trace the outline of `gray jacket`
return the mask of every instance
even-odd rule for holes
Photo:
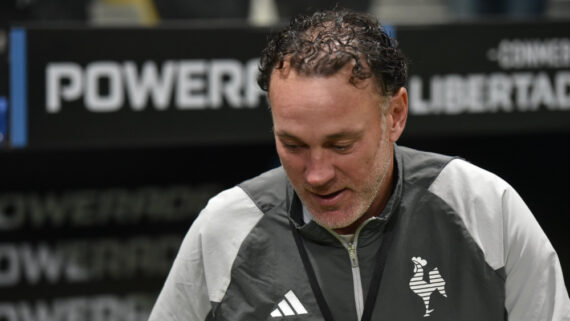
[[[371,320],[463,320],[570,321],[570,302],[556,253],[531,213],[514,189],[498,177],[463,160],[395,146],[396,174],[392,195],[381,215],[368,220],[358,229],[352,243],[316,224],[298,199],[281,168],[272,170],[213,197],[189,230],[151,314],[150,321],[171,321],[228,320],[243,321],[270,320],[323,320],[293,237],[290,221],[299,230],[325,299],[336,321],[356,321],[360,319],[386,224],[392,224],[393,236]]]

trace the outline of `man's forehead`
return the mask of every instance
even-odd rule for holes
[[[274,89],[274,83],[279,82],[281,86],[285,84],[289,84],[308,80],[317,79],[342,78],[346,85],[354,87],[358,89],[365,89],[370,86],[380,97],[384,97],[375,80],[374,74],[370,78],[361,79],[353,76],[352,70],[355,64],[348,63],[346,64],[333,74],[328,75],[324,75],[316,73],[305,73],[295,69],[288,62],[284,62],[282,67],[275,67],[272,72],[269,84],[268,96],[271,97],[272,89]]]

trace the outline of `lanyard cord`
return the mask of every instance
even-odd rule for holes
[[[366,298],[362,317],[360,321],[370,321],[379,290],[383,272],[385,265],[389,248],[393,238],[393,224],[394,218],[392,218],[385,227],[381,245],[376,256],[377,258],[368,293]],[[291,229],[300,255],[307,275],[321,313],[326,321],[334,321],[332,314],[319,285],[312,265],[311,264],[300,233],[290,220]]]
[[[324,298],[320,287],[318,284],[314,270],[310,262],[307,254],[306,249],[301,238],[300,233],[294,225],[291,220],[290,223],[294,238],[304,266],[307,275],[312,289],[317,301],[321,313],[326,321],[334,321],[332,314],[328,305]]]
[[[366,299],[362,316],[361,321],[370,321],[372,316],[373,308],[376,302],[388,254],[394,235],[393,231],[394,223],[397,217],[392,217],[390,221],[387,224],[384,230],[384,234],[382,242],[377,254],[377,259],[370,286]]]

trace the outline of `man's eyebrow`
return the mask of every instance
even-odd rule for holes
[[[326,139],[329,140],[350,139],[355,139],[359,138],[363,135],[363,131],[344,131],[337,133],[326,136]]]
[[[287,132],[283,131],[278,131],[274,133],[277,137],[282,138],[289,139],[300,140],[300,139],[293,135]]]
[[[355,139],[359,138],[363,135],[363,131],[343,131],[341,132],[329,135],[326,136],[325,139],[331,141],[329,140],[350,139]],[[278,131],[274,133],[278,137],[284,139],[288,139],[301,140],[297,137],[287,132],[283,131]]]

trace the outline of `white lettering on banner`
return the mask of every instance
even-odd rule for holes
[[[11,230],[16,229],[25,224],[26,212],[25,214],[25,200],[21,196],[21,194],[12,193],[0,195],[0,229],[5,230]]]
[[[554,92],[556,93],[557,99],[561,106],[570,106],[570,94],[568,90],[570,87],[570,72],[560,72],[555,77],[555,85]]]
[[[147,321],[154,300],[154,296],[143,294],[133,294],[128,296],[106,295],[101,295],[90,297],[74,297],[49,301],[43,300],[32,302],[21,301],[19,302],[0,302],[0,320],[5,321],[115,321]]]
[[[49,63],[46,68],[46,112],[51,113],[61,113],[64,103],[82,99],[86,109],[92,112],[101,113],[117,112],[128,104],[133,111],[141,111],[150,106],[159,111],[166,110],[172,102],[176,109],[187,110],[216,109],[221,107],[225,100],[230,108],[254,108],[260,105],[260,99],[264,94],[257,84],[258,67],[258,59],[253,59],[245,63],[231,59],[216,59],[212,60],[197,60],[165,61],[160,68],[152,61],[147,61],[142,64],[140,71],[136,63],[132,61],[119,62],[109,61],[97,61],[89,63],[85,67],[69,62]]]
[[[143,110],[150,98],[152,105],[158,110],[165,110],[169,106],[170,94],[174,84],[175,64],[171,60],[162,64],[162,73],[159,73],[156,63],[148,61],[143,64],[141,73],[137,75],[137,65],[133,62],[125,62],[124,69],[125,83],[130,104],[134,111],[138,111]]]
[[[124,92],[122,86],[121,66],[114,62],[96,62],[89,65],[86,72],[85,89],[85,105],[88,110],[95,112],[113,112],[117,111],[122,107],[124,100]],[[108,86],[108,94],[102,94],[101,85],[104,80],[107,80]]]
[[[163,187],[144,187],[133,189],[116,188],[112,189],[90,190],[80,190],[56,193],[13,193],[0,195],[0,231],[14,230],[27,226],[34,228],[71,226],[72,227],[100,226],[111,223],[124,224],[131,224],[146,220],[150,222],[171,222],[192,219],[206,203],[209,198],[219,191],[219,187],[214,185],[192,186],[175,185]]]
[[[213,107],[218,108],[222,105],[222,97],[226,97],[229,105],[238,109],[242,105],[240,91],[245,80],[245,75],[242,75],[242,68],[241,64],[233,60],[220,60],[216,65],[212,65],[211,72],[212,77],[209,77],[209,99],[210,103]],[[224,79],[228,79],[225,82]]]
[[[538,111],[541,107],[551,111],[565,111],[570,110],[570,71],[565,70],[556,72],[552,78],[546,72],[532,73],[528,72],[514,73],[471,74],[465,75],[452,74],[432,76],[424,88],[424,80],[419,76],[410,77],[409,89],[410,93],[410,113],[414,115],[476,113],[516,112],[529,112]],[[424,97],[424,93],[430,94]]]
[[[52,244],[41,242],[36,244],[26,243],[5,243],[0,245],[0,287],[8,287],[24,284],[37,285],[44,281],[50,284],[91,282],[106,279],[123,279],[146,277],[162,277],[167,274],[173,259],[178,250],[182,237],[178,235],[164,235],[157,237],[135,237],[123,240],[111,239],[77,240],[63,241]]]
[[[245,68],[246,73],[244,74],[245,80],[245,101],[243,105],[246,107],[253,108],[257,107],[260,103],[259,100],[260,96],[265,96],[265,94],[258,85],[257,80],[259,73],[259,59],[252,59],[247,62]]]
[[[19,248],[21,264],[23,270],[22,272],[30,284],[36,284],[40,282],[43,277],[50,283],[57,283],[60,279],[62,267],[64,266],[61,256],[57,255],[53,255],[53,253],[46,244],[40,244],[37,249],[33,249],[27,244]]]
[[[61,108],[61,99],[68,101],[77,99],[83,91],[83,77],[81,68],[78,64],[72,63],[58,63],[56,64],[48,64],[46,74],[46,88],[47,92],[46,99],[47,99],[46,106],[48,112],[53,113],[58,112]],[[63,80],[67,80],[67,85],[63,84]]]
[[[7,244],[2,244],[0,247],[0,262],[2,262],[2,265],[0,265],[0,286],[17,284],[19,280],[20,270],[18,251],[15,247]]]
[[[207,67],[205,61],[181,61],[178,66],[178,76],[176,96],[176,105],[181,109],[205,109],[207,105],[207,101],[204,92],[206,89],[206,83],[202,76],[206,73]]]
[[[522,110],[528,110],[530,105],[529,94],[529,88],[531,87],[533,79],[533,73],[518,73],[513,75],[513,81],[516,88],[516,96],[515,98],[518,103],[519,108]]]
[[[506,69],[539,68],[547,67],[552,68],[559,68],[570,67],[570,39],[566,38],[540,39],[504,39],[500,41],[497,48],[492,48],[488,50],[487,55],[489,60],[497,62],[501,68]]]
[[[480,109],[484,110],[486,105],[489,111],[494,112],[501,110],[507,112],[511,112],[513,107],[511,101],[512,83],[509,79],[505,74],[498,73],[494,73],[489,76],[487,80],[489,85],[488,102],[487,104],[483,104]]]

